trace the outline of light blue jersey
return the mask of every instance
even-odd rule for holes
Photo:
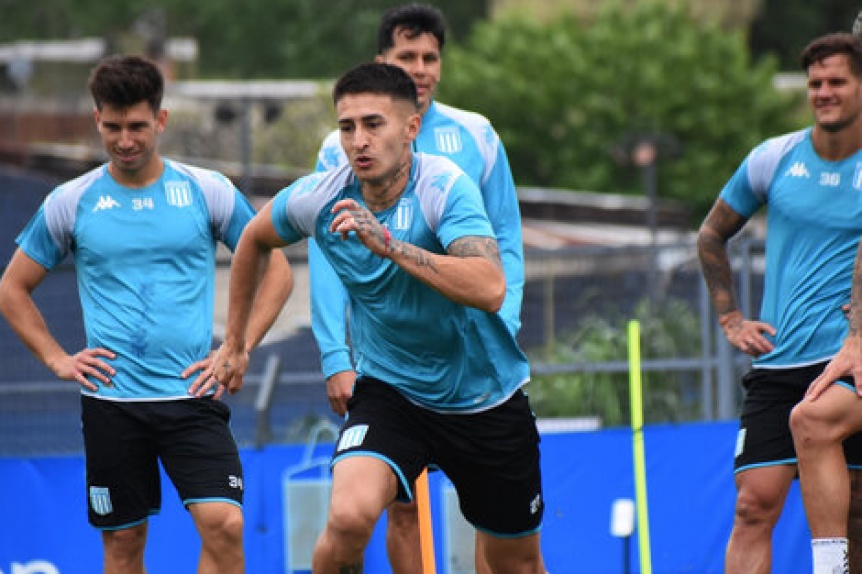
[[[847,332],[848,322],[840,308],[850,300],[851,282],[854,260],[862,233],[862,151],[838,162],[825,161],[815,152],[808,129],[765,141],[751,152],[724,188],[720,197],[742,216],[749,218],[762,206],[767,206],[766,275],[760,319],[776,328],[773,352],[757,358],[753,365],[764,368],[787,368],[807,365],[828,360],[838,351]]]
[[[357,373],[379,379],[398,388],[407,398],[424,407],[443,412],[477,412],[501,404],[528,380],[530,366],[500,314],[484,312],[457,304],[405,272],[391,260],[375,255],[352,234],[345,240],[328,229],[335,216],[330,209],[339,200],[352,198],[364,206],[360,184],[347,164],[335,169],[306,176],[280,192],[273,201],[272,223],[283,240],[292,243],[311,235],[348,292]],[[414,155],[409,182],[396,205],[375,215],[397,240],[408,242],[433,253],[444,254],[452,241],[465,236],[495,236],[483,207],[482,199],[474,183],[448,159],[420,153]]]
[[[163,175],[152,185],[136,190],[117,184],[104,165],[53,190],[16,241],[28,256],[50,271],[70,253],[74,256],[88,348],[103,347],[118,354],[115,360],[104,359],[117,370],[110,388],[91,378],[100,387],[96,393],[83,389],[84,394],[112,400],[151,400],[187,398],[190,381],[179,377],[184,369],[207,356],[211,348],[217,239],[233,249],[254,211],[239,191],[222,174],[165,160]]]
[[[497,236],[507,287],[506,297],[499,313],[512,334],[516,336],[521,324],[520,316],[524,282],[524,263],[520,214],[517,194],[505,150],[498,136],[486,118],[478,114],[461,110],[432,101],[430,107],[423,116],[420,131],[413,145],[414,151],[443,156],[452,160],[479,186],[486,211]],[[345,306],[348,301],[343,289],[313,240],[309,242],[309,259],[312,299],[312,327],[321,352],[323,373],[328,377],[338,372],[352,368],[345,333]],[[340,142],[340,136],[337,129],[325,139],[318,156],[317,171],[329,170],[348,163]]]

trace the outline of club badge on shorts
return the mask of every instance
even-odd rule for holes
[[[105,487],[98,487],[92,486],[89,490],[89,499],[91,507],[95,513],[101,516],[105,516],[112,513],[113,509],[109,489]]]

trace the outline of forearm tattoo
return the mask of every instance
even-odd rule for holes
[[[412,244],[405,242],[397,242],[392,247],[393,251],[413,261],[417,266],[427,268],[436,274],[439,273],[433,259],[428,252],[422,249],[418,248]]]
[[[476,236],[465,236],[454,241],[450,244],[447,255],[461,258],[472,257],[481,257],[494,263],[498,268],[502,269],[502,263],[497,242],[492,238]],[[406,242],[393,242],[392,250],[413,261],[417,266],[427,268],[436,274],[439,270],[430,254],[426,251]]]
[[[731,267],[727,251],[727,241],[732,237],[743,227],[747,220],[739,215],[724,203],[719,202],[712,209],[700,229],[697,242],[698,254],[704,279],[707,285],[714,309],[719,316],[737,309],[733,288],[733,280]]]
[[[732,275],[725,250],[725,244],[713,233],[702,233],[698,245],[699,257],[702,271],[715,312],[720,316],[727,313],[737,309],[732,289]]]
[[[448,255],[459,257],[481,257],[487,259],[495,264],[498,268],[502,268],[502,263],[498,245],[494,238],[474,236],[468,236],[457,239],[450,244],[448,251]]]

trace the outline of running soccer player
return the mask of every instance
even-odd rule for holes
[[[417,86],[422,124],[413,145],[414,151],[444,156],[455,162],[479,187],[499,245],[507,286],[507,295],[499,314],[514,335],[519,331],[524,279],[524,264],[520,213],[516,189],[503,144],[487,119],[478,114],[448,106],[434,99],[441,79],[446,28],[445,17],[439,9],[431,5],[411,3],[393,7],[382,16],[378,29],[376,61],[396,65],[407,71]],[[351,359],[347,333],[349,301],[344,288],[318,248],[313,238],[308,241],[312,315],[312,329],[320,350],[322,370],[327,380],[327,393],[332,409],[341,416],[346,412],[346,404],[352,393],[356,375]],[[415,503],[396,502],[387,511],[387,551],[394,574],[417,574],[421,571],[417,507]],[[341,145],[339,132],[335,129],[324,141],[318,155],[317,170],[322,171],[346,165],[347,158]],[[481,561],[483,549],[476,547],[477,574],[487,572]]]
[[[369,63],[348,71],[336,83],[333,94],[341,139],[349,164],[305,177],[280,192],[250,223],[239,242],[231,272],[227,332],[214,364],[230,364],[224,376],[242,379],[248,356],[243,338],[257,287],[258,267],[272,249],[313,236],[350,296],[358,378],[332,461],[333,483],[327,523],[313,553],[314,574],[361,572],[364,549],[383,510],[396,500],[411,501],[415,479],[432,460],[453,482],[465,517],[477,528],[488,566],[493,573],[544,574],[539,535],[544,506],[539,461],[539,437],[527,397],[520,388],[529,380],[529,364],[500,313],[507,290],[496,239],[475,183],[447,158],[411,151],[421,123],[415,83],[402,68],[382,63]]]

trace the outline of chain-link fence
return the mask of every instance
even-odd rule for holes
[[[525,287],[520,342],[532,359],[534,381],[528,387],[539,417],[592,418],[605,426],[626,423],[628,369],[624,334],[627,321],[637,317],[643,324],[646,422],[705,420],[735,417],[739,396],[737,379],[748,363],[743,355],[730,352],[716,326],[694,256],[694,244],[663,246],[657,253],[661,271],[651,276],[649,248],[573,248],[553,252],[527,251],[528,280]],[[309,327],[294,322],[288,333],[254,351],[244,391],[226,400],[233,410],[233,429],[241,445],[303,441],[309,428],[322,419],[336,420],[328,405],[316,347]],[[0,325],[0,356],[4,357],[0,380],[0,454],[77,452],[81,448],[76,384],[53,380],[51,373],[33,358],[5,324]],[[70,349],[82,348],[84,341],[73,269],[66,265],[52,272],[34,295],[61,344]],[[752,308],[751,294],[759,292],[757,265],[760,243],[746,240],[737,243],[737,264],[747,266],[739,287],[746,309]],[[290,253],[300,281],[307,281],[302,256]],[[299,285],[294,297],[307,298],[307,286]],[[228,272],[224,261],[219,274]]]

